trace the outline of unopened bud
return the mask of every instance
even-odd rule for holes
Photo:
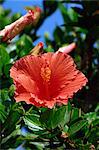
[[[74,43],[69,44],[68,46],[66,46],[59,48],[59,50],[57,51],[62,52],[66,54],[69,53],[74,49],[76,48],[76,44]]]
[[[34,10],[29,10],[27,14],[23,16],[19,19],[13,23],[9,25],[6,26],[5,29],[4,28],[1,32],[0,30],[0,36],[1,38],[2,36],[1,41],[6,42],[10,41],[11,40],[17,35],[27,26],[30,24],[31,24],[35,25],[38,21],[40,17],[41,11],[42,10],[38,7],[34,7]]]
[[[31,55],[35,55],[36,56],[42,53],[43,52],[43,48],[44,44],[41,42],[37,44],[30,52]]]

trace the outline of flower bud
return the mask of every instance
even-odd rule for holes
[[[36,56],[42,53],[43,52],[43,48],[44,44],[41,42],[39,42],[30,52],[31,55],[35,55]]]
[[[9,25],[8,25],[1,31],[0,32],[1,41],[5,42],[9,42],[11,40],[17,35],[27,26],[30,24],[36,25],[40,17],[41,11],[42,10],[38,7],[34,7],[34,8],[33,10],[29,10],[27,14],[23,16],[19,19],[17,20],[13,23]]]
[[[72,43],[67,46],[62,47],[57,50],[60,52],[62,52],[66,54],[70,53],[72,50],[76,48],[76,44],[74,43]]]

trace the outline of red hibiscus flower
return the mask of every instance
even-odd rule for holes
[[[39,107],[41,106],[44,107],[53,108],[55,104],[59,103],[63,104],[67,104],[70,97],[71,99],[74,93],[75,93],[84,86],[86,85],[87,79],[84,75],[83,73],[76,69],[76,65],[75,65],[73,60],[70,56],[65,53],[67,52],[61,52],[59,51],[55,53],[50,53],[42,54],[38,56],[30,55],[24,57],[17,61],[16,62],[11,69],[10,72],[11,77],[14,79],[14,83],[16,87],[15,96],[16,103],[17,102],[24,101],[28,104],[32,104]]]

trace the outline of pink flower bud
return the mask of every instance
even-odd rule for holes
[[[74,43],[69,44],[68,46],[66,46],[59,48],[58,52],[62,52],[66,54],[70,53],[75,47],[76,49],[76,44]]]
[[[9,25],[8,25],[1,31],[0,32],[0,36],[3,38],[1,39],[3,42],[7,42],[11,40],[17,35],[27,26],[30,24],[31,24],[35,25],[38,21],[39,17],[40,19],[41,9],[39,7],[35,7],[33,10],[29,10],[27,14],[23,16],[19,19],[13,23]]]

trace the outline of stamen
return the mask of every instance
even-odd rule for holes
[[[47,65],[41,68],[41,76],[44,81],[49,82],[51,77],[51,70],[48,65],[47,63]]]

